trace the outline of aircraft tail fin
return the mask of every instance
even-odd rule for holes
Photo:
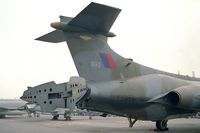
[[[78,72],[80,76],[85,78],[86,80],[99,81],[111,80],[119,78],[119,73],[113,72],[117,70],[117,65],[116,61],[123,57],[118,55],[112,50],[110,48],[107,43],[107,36],[109,33],[109,31],[115,21],[121,10],[120,9],[107,6],[95,3],[91,3],[84,9],[75,17],[68,23],[71,26],[80,28],[85,30],[76,32],[65,32],[64,34],[69,48]]]
[[[38,40],[50,42],[56,42],[67,41],[68,46],[70,51],[79,75],[87,80],[94,81],[106,81],[127,78],[132,76],[136,74],[135,72],[135,68],[131,68],[134,66],[129,65],[133,62],[131,60],[124,58],[119,55],[109,47],[106,38],[115,36],[109,31],[116,19],[121,10],[117,8],[107,6],[95,3],[91,3],[76,16],[77,17],[72,18],[62,17],[60,22],[50,25],[57,29],[50,33],[36,39]],[[66,21],[68,23],[62,23]]]

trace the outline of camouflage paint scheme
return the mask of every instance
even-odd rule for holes
[[[134,62],[130,59],[125,58],[119,55],[111,49],[107,43],[107,38],[116,36],[109,31],[111,27],[121,10],[117,8],[107,6],[95,3],[91,3],[74,18],[69,18],[62,16],[60,17],[61,22],[52,23],[51,26],[56,29],[56,30],[41,37],[37,38],[37,40],[56,43],[64,41],[67,41],[68,46],[77,69],[80,76],[86,79],[87,83],[87,95],[76,104],[81,108],[99,111],[106,113],[109,113],[136,119],[156,121],[187,116],[200,110],[200,79],[192,77],[174,74],[147,67]]]

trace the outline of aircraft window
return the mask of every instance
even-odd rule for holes
[[[48,95],[48,99],[54,99],[61,98],[61,94],[59,93],[49,93]]]
[[[73,101],[74,103],[74,98]]]
[[[43,91],[46,92],[46,89]]]
[[[52,104],[52,101],[50,101],[49,104]]]
[[[41,93],[41,90],[39,90],[39,93]]]
[[[52,90],[52,88],[50,88],[50,93]]]
[[[33,97],[36,98],[36,96]]]
[[[72,95],[72,91],[70,91],[66,93],[69,94],[70,98]]]
[[[46,104],[46,101],[44,101],[44,104]]]
[[[75,86],[78,86],[78,84],[75,84]]]
[[[32,96],[29,97],[32,98]]]

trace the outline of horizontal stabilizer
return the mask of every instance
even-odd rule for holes
[[[72,17],[60,16],[60,22],[69,23],[73,18]]]
[[[51,32],[40,37],[35,40],[38,40],[48,42],[57,43],[62,42],[67,40],[65,39],[62,31],[60,30],[55,30]]]
[[[117,17],[121,10],[121,9],[116,8],[108,6],[95,3],[91,2],[93,3],[90,4],[84,9],[74,18],[69,22],[69,25],[82,28],[92,32],[108,33],[110,29]]]

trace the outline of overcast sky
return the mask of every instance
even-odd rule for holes
[[[46,82],[53,81],[59,83],[68,81],[70,76],[78,75],[77,73],[67,46],[65,42],[57,44],[52,44],[33,40],[36,38],[53,30],[50,26],[51,22],[59,21],[59,15],[69,16],[72,17],[76,15],[86,6],[92,1],[88,0],[17,0],[1,0],[0,3],[0,98],[19,98],[27,86],[35,86]],[[180,73],[186,75],[191,75],[194,70],[197,76],[200,76],[200,4],[200,0],[133,0],[129,1],[121,0],[93,0],[96,2],[109,5],[123,9],[111,30],[111,31],[118,35],[114,38],[110,39],[109,43],[112,48],[124,57],[130,58],[139,63],[158,69],[170,72],[177,73],[180,69]]]

